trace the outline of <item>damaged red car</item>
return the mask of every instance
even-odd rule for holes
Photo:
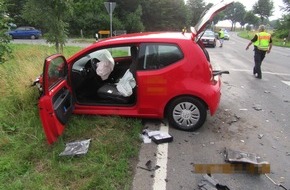
[[[45,59],[43,73],[37,82],[41,93],[38,106],[43,127],[48,143],[54,143],[63,132],[71,114],[115,115],[144,118],[166,118],[170,126],[187,131],[192,131],[201,127],[205,122],[208,109],[211,116],[215,113],[219,105],[221,93],[221,84],[220,75],[227,71],[213,71],[207,51],[197,39],[198,34],[203,31],[206,25],[218,12],[233,2],[223,2],[214,6],[207,12],[196,26],[191,28],[191,33],[173,32],[148,32],[123,35],[99,41],[82,50],[66,60],[64,56],[56,54]]]

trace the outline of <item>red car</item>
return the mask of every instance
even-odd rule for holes
[[[194,131],[203,125],[207,116],[207,110],[213,115],[217,109],[220,101],[221,87],[220,74],[227,73],[222,71],[213,71],[210,62],[208,53],[202,46],[200,42],[196,42],[196,36],[201,32],[212,17],[233,2],[224,2],[214,6],[206,13],[201,21],[193,28],[191,33],[173,32],[160,32],[127,34],[99,41],[75,54],[67,60],[60,54],[53,55],[45,59],[43,73],[37,82],[41,90],[41,94],[38,105],[41,119],[48,143],[54,143],[63,132],[71,113],[78,114],[114,115],[147,118],[167,118],[170,126],[187,131]]]

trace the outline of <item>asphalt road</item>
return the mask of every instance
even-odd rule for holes
[[[202,174],[198,174],[194,172],[194,164],[225,164],[223,150],[226,148],[257,154],[261,159],[270,163],[271,171],[269,175],[276,183],[280,183],[287,188],[290,189],[290,126],[289,122],[290,110],[290,67],[289,63],[290,49],[273,47],[271,54],[267,54],[262,66],[263,76],[262,80],[254,78],[252,74],[253,62],[253,45],[247,52],[245,49],[249,41],[237,37],[235,33],[231,33],[231,39],[225,42],[223,48],[208,48],[210,55],[212,64],[217,68],[230,71],[230,75],[223,75],[222,80],[222,96],[220,106],[216,114],[213,116],[208,115],[207,121],[203,127],[194,133],[179,131],[167,126],[159,121],[147,121],[146,126],[153,130],[159,130],[161,125],[163,130],[168,130],[174,139],[173,142],[157,145],[155,143],[143,144],[136,170],[133,186],[133,190],[188,190],[199,189],[198,184],[202,179]],[[272,183],[265,175],[256,175],[245,173],[243,174],[212,174],[212,176],[222,184],[226,185],[232,190],[248,190],[283,189]],[[153,166],[157,165],[161,167],[154,171],[147,171],[142,168],[150,160]]]

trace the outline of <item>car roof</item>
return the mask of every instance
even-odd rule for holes
[[[99,41],[99,43],[110,43],[117,42],[115,43],[130,42],[134,43],[143,42],[150,42],[148,41],[157,42],[162,42],[162,41],[166,42],[180,40],[188,40],[192,39],[192,35],[191,33],[173,32],[144,32],[142,33],[137,33],[125,34]]]

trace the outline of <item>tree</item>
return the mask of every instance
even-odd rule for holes
[[[287,12],[290,13],[290,1],[288,0],[283,0],[283,2],[285,6],[286,7],[284,7],[281,9]]]
[[[290,26],[290,14],[286,15],[288,16],[284,16],[284,21],[285,21],[283,25],[281,25],[285,27],[285,29],[288,29],[288,35],[287,39],[289,42],[290,38],[290,28],[289,30]],[[283,0],[283,2],[285,6],[285,7],[281,9],[285,11],[287,11],[285,12],[290,13],[290,1],[288,0]]]
[[[188,11],[189,25],[193,26],[198,23],[198,22],[200,19],[200,17],[202,14],[206,9],[206,4],[202,1],[204,0],[188,0],[186,4],[187,10]]]
[[[143,8],[141,5],[141,0],[116,0],[116,4],[115,13],[120,21],[121,21],[123,28],[115,28],[117,29],[121,29],[125,30],[129,33],[136,32],[140,32],[144,31],[144,26],[142,20]]]
[[[230,20],[232,24],[231,29],[231,30],[235,30],[235,26],[237,22],[243,22],[244,15],[246,14],[245,6],[242,4],[238,2],[235,2],[227,8],[226,9],[224,12],[225,16],[225,20],[226,19]]]
[[[142,17],[142,21],[147,31],[181,31],[181,30],[186,24],[186,9],[184,1],[182,0],[176,1],[178,0],[158,0],[160,1],[152,0],[141,0],[142,12],[143,12]]]
[[[5,4],[4,4],[3,0],[0,0],[0,63],[4,63],[5,61],[5,57],[11,53],[11,50],[8,44],[9,44],[9,38],[5,33],[8,29],[8,18],[6,14]]]
[[[68,18],[69,26],[69,31],[70,35],[77,36],[81,33],[82,36],[91,37],[93,37],[95,33],[99,31],[100,30],[106,30],[110,28],[110,23],[109,16],[104,5],[104,1],[102,0],[73,0],[72,8],[73,10],[73,14]],[[113,20],[114,22],[113,23],[115,24],[115,20]]]
[[[31,22],[42,26],[47,32],[45,37],[48,43],[55,44],[56,51],[60,53],[63,52],[63,47],[65,44],[68,37],[68,26],[69,26],[67,21],[69,16],[72,15],[72,0],[27,0],[27,1],[24,7],[23,16],[25,19]]]
[[[270,0],[258,0],[253,6],[253,13],[259,15],[260,19],[261,19],[261,23],[264,23],[265,19],[268,19],[271,15],[272,17],[274,7],[273,2]]]
[[[125,20],[127,21],[124,24],[126,29],[128,33],[136,32],[140,32],[144,31],[145,28],[141,20],[142,12],[142,8],[140,4],[135,11],[126,15]]]
[[[244,22],[248,24],[248,25],[252,25],[257,26],[259,21],[259,18],[256,16],[255,15],[253,12],[254,11],[248,11],[244,16]]]
[[[5,0],[6,8],[7,8],[7,12],[10,18],[13,18],[13,23],[17,25],[18,26],[29,25],[30,23],[23,18],[22,15],[22,11],[27,0]]]

